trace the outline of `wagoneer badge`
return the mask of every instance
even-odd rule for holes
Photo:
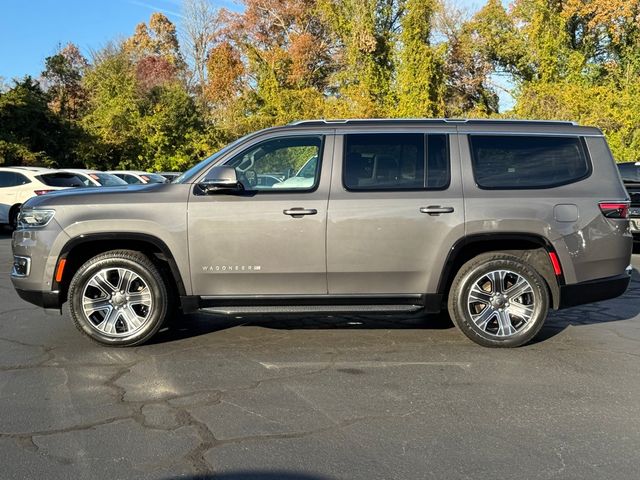
[[[261,271],[261,265],[202,265],[202,271],[208,273],[231,272],[238,272]]]

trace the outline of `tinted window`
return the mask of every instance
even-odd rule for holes
[[[118,173],[114,175],[122,179],[128,184],[141,184],[142,182],[141,180],[136,177],[132,175],[126,174]]]
[[[0,172],[0,188],[8,187],[12,187],[25,184],[30,183],[29,179],[21,174],[13,172]]]
[[[309,137],[296,136],[268,140],[257,145],[230,160],[227,165],[235,167],[239,180],[246,190],[257,190],[261,191],[278,190],[310,190],[316,186],[319,178],[319,162],[322,146],[322,138],[317,136]]]
[[[618,164],[619,171],[623,180],[629,182],[640,182],[640,165],[636,165],[635,163],[626,163],[624,164]]]
[[[167,179],[161,175],[160,174],[150,173],[142,173],[144,174],[140,174],[140,177],[144,179],[147,183],[167,183]]]
[[[58,173],[45,174],[38,177],[41,182],[48,186],[57,187],[81,187],[85,185],[82,179],[78,176],[74,174],[61,172],[56,172]]]
[[[427,187],[436,189],[445,187],[449,185],[450,178],[448,144],[448,139],[447,135],[435,134],[429,134],[427,144],[427,179],[426,183]]]
[[[446,135],[402,134],[356,134],[345,136],[344,179],[345,186],[351,190],[404,190],[445,187],[449,182],[449,161]]]
[[[500,189],[511,188],[540,188],[556,186],[576,181],[588,175],[590,168],[582,141],[577,137],[567,137],[521,136],[517,135],[507,136],[493,136],[469,135],[475,179],[479,187]]]
[[[114,175],[105,173],[94,172],[87,175],[95,180],[102,186],[118,186],[127,185],[127,183],[123,180]]]

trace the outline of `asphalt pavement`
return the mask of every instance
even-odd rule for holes
[[[219,479],[226,480],[447,479],[636,479],[640,458],[640,255],[634,255],[634,277],[629,291],[619,299],[552,313],[534,344],[511,350],[485,349],[468,341],[452,327],[446,315],[428,318],[379,316],[224,317],[201,314],[186,316],[176,328],[162,331],[151,344],[125,350],[95,346],[76,331],[68,315],[49,314],[19,299],[10,284],[10,241],[8,233],[0,233],[0,479]]]

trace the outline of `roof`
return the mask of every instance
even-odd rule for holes
[[[43,173],[49,173],[57,170],[41,167],[37,167],[15,166],[0,166],[0,170],[9,171],[20,172]]]
[[[338,130],[349,130],[367,132],[370,128],[371,132],[389,128],[395,130],[410,129],[431,128],[435,130],[454,131],[463,134],[536,134],[595,136],[604,136],[598,128],[587,126],[582,126],[572,121],[498,119],[430,119],[426,118],[392,119],[385,119],[346,119],[330,120],[326,119],[312,120],[305,120],[294,122],[283,127],[275,127],[275,130],[298,129],[321,129],[332,128]]]
[[[440,118],[436,119],[420,118],[397,119],[389,118],[384,118],[380,119],[327,119],[305,120],[290,123],[289,125],[294,126],[303,125],[308,126],[331,125],[368,125],[389,124],[420,125],[425,124],[434,125],[447,125],[451,124],[474,125],[517,125],[522,126],[529,125],[542,126],[546,125],[553,126],[579,126],[576,122],[567,121],[545,120],[494,119],[462,119]]]

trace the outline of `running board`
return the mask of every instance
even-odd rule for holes
[[[416,312],[425,308],[423,305],[296,305],[285,306],[280,305],[278,306],[222,306],[203,308],[200,309],[201,311],[215,314],[224,314],[228,315],[239,314],[274,314],[319,313],[407,313]]]

